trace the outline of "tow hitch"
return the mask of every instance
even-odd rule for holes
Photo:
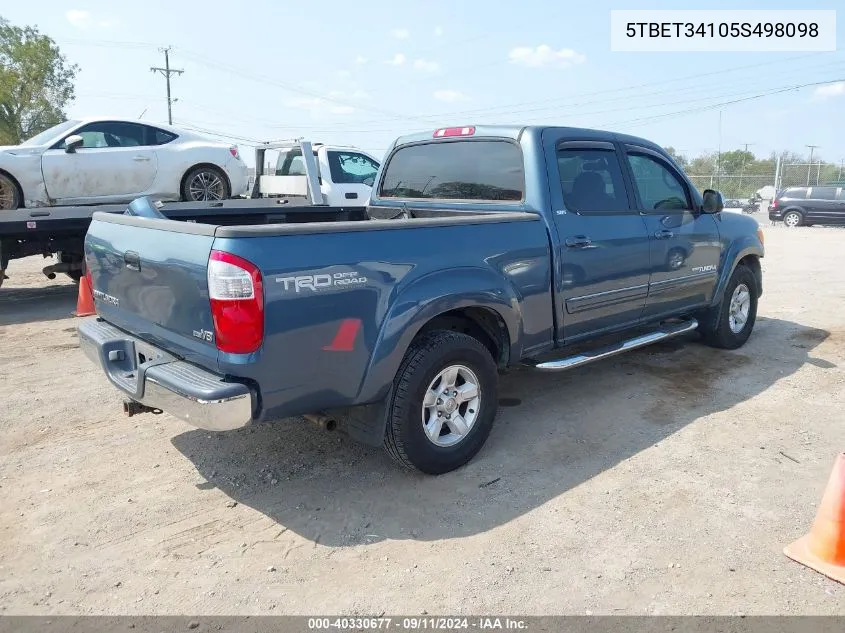
[[[162,414],[163,410],[144,405],[136,401],[126,399],[123,403],[124,414],[128,417],[130,417],[144,413],[152,413],[156,415]]]

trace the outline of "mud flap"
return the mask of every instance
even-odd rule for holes
[[[382,401],[371,404],[327,411],[340,421],[342,427],[354,441],[379,448],[383,444],[389,410],[388,404],[392,401],[392,391]]]

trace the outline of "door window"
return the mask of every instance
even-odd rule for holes
[[[77,132],[83,139],[83,148],[128,147],[145,146],[144,131],[144,126],[132,123],[114,122],[96,122],[84,126]]]
[[[579,213],[616,213],[630,210],[619,161],[614,150],[575,148],[557,150],[557,160],[564,202],[567,209]]]
[[[372,185],[379,167],[379,165],[363,154],[351,152],[341,152],[329,151],[328,158],[332,181],[339,184],[363,184]]]
[[[808,196],[809,199],[820,200],[832,200],[836,199],[837,187],[813,187]]]
[[[634,184],[644,210],[691,210],[692,206],[685,186],[679,176],[661,161],[647,154],[628,154]]]

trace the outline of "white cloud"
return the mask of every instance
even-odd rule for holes
[[[90,23],[90,14],[86,11],[73,9],[67,11],[65,14],[66,19],[74,26],[78,28],[86,28]]]
[[[311,97],[301,97],[288,100],[283,103],[287,107],[305,110],[309,110],[315,118],[319,118],[326,114],[345,115],[355,112],[354,102],[364,101],[370,98],[369,94],[360,89],[350,91],[332,90],[323,97],[319,96]]]
[[[337,75],[342,78],[348,78],[352,75],[351,71],[347,70],[339,70],[338,72],[337,70]]]
[[[363,65],[367,63],[368,59],[365,57],[359,55],[354,60],[356,65]]]
[[[529,67],[555,66],[565,68],[580,64],[586,61],[586,56],[571,49],[566,48],[558,50],[554,50],[549,46],[544,44],[536,47],[518,47],[511,50],[509,56],[510,60],[515,63],[519,63]]]
[[[399,29],[395,29],[390,33],[393,37],[400,40],[404,40],[409,39],[410,33],[407,29],[401,28],[397,28]]]
[[[395,66],[400,66],[404,64],[407,60],[406,56],[401,53],[396,53],[392,59],[386,62],[387,64]]]
[[[442,36],[444,32],[442,27],[440,26],[436,26],[434,30],[434,35],[438,37]]]
[[[105,29],[115,27],[119,25],[118,19],[106,19],[100,18],[95,21],[93,16],[87,11],[75,9],[71,9],[64,14],[69,23],[77,28],[84,29],[94,26],[98,28]]]
[[[814,92],[814,98],[819,99],[825,99],[833,97],[845,95],[845,81],[817,87]]]
[[[437,100],[447,102],[465,101],[469,98],[464,94],[460,92],[452,90],[438,90],[433,93],[433,97]]]
[[[421,71],[426,72],[436,72],[439,68],[438,62],[428,61],[422,58],[415,60],[414,64],[414,68]]]

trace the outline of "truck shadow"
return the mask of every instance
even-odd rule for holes
[[[256,509],[280,525],[316,543],[337,547],[394,539],[433,541],[467,536],[493,529],[529,512],[704,417],[728,409],[773,387],[775,383],[810,362],[821,368],[836,365],[810,356],[813,349],[824,341],[842,346],[844,333],[833,333],[778,319],[759,318],[753,337],[741,350],[730,352],[712,349],[695,342],[696,336],[667,342],[561,374],[546,374],[523,368],[501,378],[501,407],[491,436],[482,452],[466,467],[436,478],[399,470],[382,450],[358,445],[341,434],[323,433],[298,418],[222,434],[191,431],[173,438],[173,446],[192,461],[208,482],[199,488],[217,487],[236,501]]]
[[[78,286],[70,281],[60,283],[58,281],[51,285],[18,288],[5,286],[0,289],[0,326],[55,320],[67,318],[76,308],[78,293]]]

